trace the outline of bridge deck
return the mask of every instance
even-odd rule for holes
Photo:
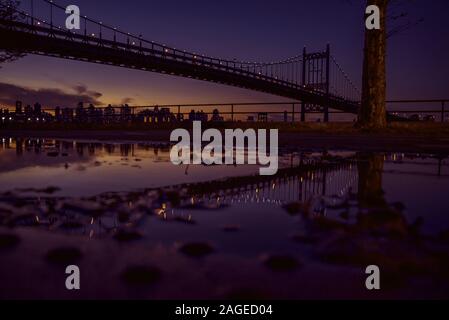
[[[0,48],[8,50],[15,50],[28,53],[103,64],[185,77],[228,85],[263,92],[312,104],[323,106],[350,113],[358,113],[359,104],[333,95],[310,89],[300,85],[246,70],[239,69],[225,62],[204,60],[200,57],[188,57],[181,51],[176,52],[157,49],[151,49],[136,45],[75,34],[65,31],[39,26],[34,26],[24,23],[0,19]]]

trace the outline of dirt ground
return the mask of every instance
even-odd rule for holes
[[[355,129],[352,123],[331,123],[327,124],[311,123],[302,124],[296,123],[292,124],[260,123],[237,123],[231,124],[220,123],[212,125],[218,128],[240,128],[244,129],[251,128],[279,128],[279,145],[286,147],[296,147],[310,149],[331,149],[390,152],[415,152],[449,154],[449,124],[433,123],[401,123],[393,124],[381,132],[368,132]],[[169,142],[171,131],[176,127],[165,125],[151,128],[135,125],[131,126],[116,126],[88,128],[80,128],[76,126],[64,129],[56,127],[52,129],[36,128],[31,129],[19,128],[6,128],[0,129],[0,136],[6,137],[75,139],[113,140],[117,142],[128,141]],[[189,124],[184,124],[185,129],[191,128]]]

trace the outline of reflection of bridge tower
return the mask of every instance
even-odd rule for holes
[[[298,197],[299,197],[296,201],[304,202],[315,196],[342,197],[346,195],[350,192],[355,192],[357,188],[358,173],[352,164],[346,165],[334,170],[327,170],[325,169],[314,172],[307,173],[305,177],[301,177],[300,181]]]

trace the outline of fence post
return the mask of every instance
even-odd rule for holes
[[[296,121],[295,120],[295,105],[293,102],[292,107],[292,122]]]
[[[302,101],[301,104],[301,111],[300,109],[301,115],[301,122],[305,122],[306,110],[306,106],[304,101]]]

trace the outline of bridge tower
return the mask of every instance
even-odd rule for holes
[[[324,52],[308,53],[305,46],[303,50],[302,77],[302,85],[310,89],[320,91],[328,95],[330,90],[330,45],[328,44]],[[315,111],[323,112],[324,123],[329,121],[329,114],[328,105],[320,106],[307,104],[303,101],[301,103],[301,122],[305,122],[305,116],[306,112]]]

